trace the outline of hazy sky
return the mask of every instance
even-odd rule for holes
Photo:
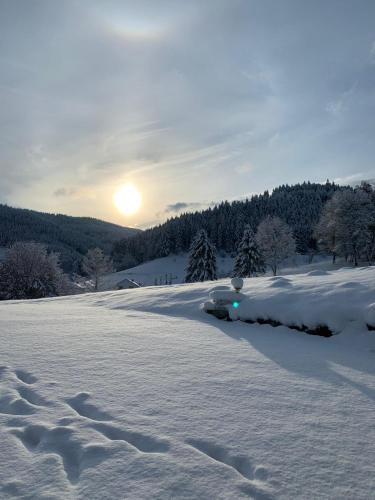
[[[183,210],[205,206],[217,200],[238,198],[286,183],[332,179],[347,182],[375,176],[375,0],[118,0],[0,0],[0,202],[45,211],[98,217],[126,225],[148,226]],[[143,207],[135,216],[124,217],[113,207],[112,194],[124,182],[133,182],[143,194]]]

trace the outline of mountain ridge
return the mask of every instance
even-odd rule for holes
[[[98,247],[107,253],[111,252],[114,243],[128,237],[136,235],[142,230],[122,226],[90,217],[78,217],[61,214],[54,214],[22,208],[17,208],[4,204],[0,204],[0,246],[6,247],[18,241],[34,241],[45,244],[49,250],[59,253],[62,266],[65,271],[72,272],[78,271],[83,256],[89,248]]]

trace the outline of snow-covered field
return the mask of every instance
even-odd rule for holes
[[[132,268],[103,276],[100,280],[100,289],[103,291],[116,289],[116,285],[125,278],[131,279],[144,286],[150,286],[164,284],[172,278],[172,284],[184,283],[188,261],[188,254],[178,254],[152,260],[144,263]],[[331,261],[331,257],[319,256],[315,257],[313,263],[307,264],[308,257],[303,255],[298,255],[287,261],[286,261],[279,271],[280,275],[303,273],[318,269],[323,269],[330,270],[343,266],[342,262],[338,261],[337,265],[332,266]],[[232,274],[234,259],[225,254],[217,256],[218,278],[229,277]]]
[[[365,324],[366,307],[375,300],[375,268],[289,276],[287,282],[266,277],[247,280],[244,292],[258,302],[263,314],[299,314],[299,320],[306,322],[314,315],[317,323],[320,313],[339,320],[340,333],[330,338],[317,337],[285,328],[220,321],[202,312],[199,307],[215,283],[148,288],[24,302],[0,303],[0,498],[47,499],[234,499],[245,498],[270,499],[367,499],[375,497],[375,431],[374,418],[375,396],[375,333],[367,330]]]
[[[109,274],[100,279],[100,290],[106,290],[115,289],[117,284],[126,277],[135,281],[143,286],[148,286],[164,284],[171,279],[173,284],[184,283],[188,258],[187,254],[179,254],[152,260],[130,269]],[[228,276],[233,268],[233,259],[228,256],[222,257],[218,256],[217,261],[219,277]]]

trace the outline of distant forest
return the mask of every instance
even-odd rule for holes
[[[115,242],[138,233],[138,230],[123,227],[96,219],[91,218],[49,214],[30,210],[14,208],[0,204],[0,247],[7,247],[18,241],[33,241],[45,244],[48,249],[59,253],[61,264],[65,272],[79,272],[81,260],[90,248],[98,247],[110,255]]]
[[[212,208],[192,213],[185,213],[170,219],[162,224],[141,232],[130,238],[124,239],[114,244],[113,253],[114,261],[118,270],[125,269],[149,260],[188,250],[192,240],[199,229],[205,229],[218,250],[230,253],[235,252],[244,230],[245,225],[249,224],[255,232],[259,224],[267,215],[279,217],[292,227],[299,253],[306,254],[316,252],[317,243],[313,235],[314,229],[319,220],[324,205],[336,191],[350,189],[328,182],[324,184],[306,182],[292,186],[283,185],[273,190],[271,194],[267,191],[260,195],[255,195],[243,201],[223,202]]]

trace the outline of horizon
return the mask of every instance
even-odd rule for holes
[[[181,207],[181,210],[177,213],[171,214],[164,219],[152,225],[141,227],[126,225],[108,220],[102,219],[88,215],[73,215],[60,212],[41,212],[51,215],[71,216],[71,217],[95,219],[106,223],[118,225],[124,227],[124,228],[137,229],[144,231],[152,228],[166,222],[171,218],[178,217],[187,213],[201,212],[210,208],[216,207],[223,203],[227,202],[231,204],[235,202],[244,202],[251,199],[254,196],[263,196],[267,191],[271,195],[275,189],[281,188],[281,184],[270,189],[266,189],[262,192],[256,193],[250,193],[241,198],[229,199],[231,200],[226,199],[218,200],[209,204],[205,207],[198,208],[190,207]],[[345,184],[339,184],[328,179],[324,182],[314,182],[307,180],[294,184],[283,184],[287,186],[292,186],[305,183],[325,185],[327,182],[345,187]],[[360,182],[368,182],[375,185],[375,179],[360,179],[362,181],[349,183],[346,186],[353,187],[360,184]],[[10,208],[40,212],[40,211],[28,207],[24,207],[6,204],[0,202],[0,204],[9,206]]]
[[[375,34],[372,21],[375,17],[375,3],[367,0],[357,3],[350,0],[307,3],[289,0],[278,3],[263,0],[226,2],[221,0],[183,4],[170,1],[107,1],[56,2],[15,0],[3,4],[0,35],[0,85],[2,101],[0,167],[1,174],[0,199],[8,205],[38,211],[99,219],[126,227],[149,228],[183,212],[200,210],[221,202],[243,199],[284,184],[295,184],[307,180],[324,183],[327,177],[338,184],[355,184],[375,177],[373,127],[375,104]],[[113,201],[126,184],[127,194]],[[131,205],[125,203],[130,192],[132,197]]]

